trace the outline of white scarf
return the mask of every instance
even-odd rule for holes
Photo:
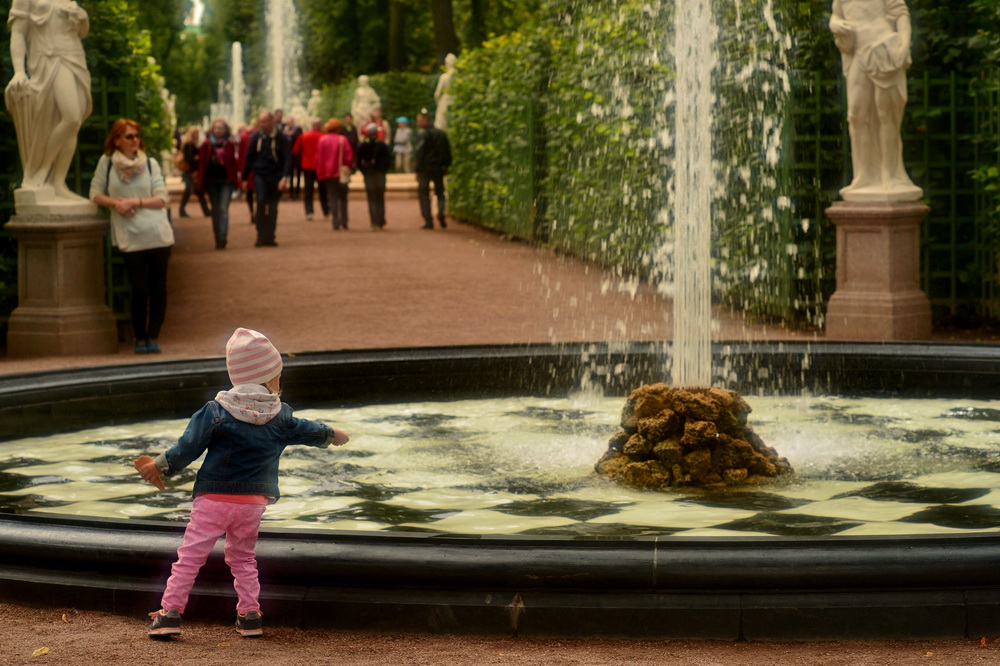
[[[271,392],[261,384],[237,384],[230,390],[219,392],[215,398],[225,410],[238,420],[255,425],[262,425],[267,423],[280,412],[281,406],[280,396]]]
[[[133,178],[141,174],[146,170],[147,162],[146,154],[140,149],[134,158],[129,158],[118,149],[112,155],[111,160],[122,182],[126,183],[130,183]]]

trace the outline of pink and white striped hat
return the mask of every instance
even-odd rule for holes
[[[229,376],[233,385],[250,383],[264,384],[280,374],[282,370],[282,362],[279,352],[263,334],[249,329],[238,328],[229,339],[226,348],[226,363]]]

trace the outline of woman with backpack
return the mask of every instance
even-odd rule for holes
[[[133,120],[119,119],[114,124],[105,142],[105,151],[98,163],[91,185],[89,197],[95,204],[109,208],[112,244],[121,250],[131,289],[131,323],[135,339],[134,353],[159,353],[158,336],[165,317],[167,298],[167,267],[175,235],[166,214],[169,198],[160,165],[145,153],[139,124]]]

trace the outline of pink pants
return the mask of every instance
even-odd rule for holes
[[[253,504],[242,504],[216,501],[199,496],[195,498],[190,519],[185,532],[183,544],[178,550],[178,559],[173,565],[161,602],[161,607],[168,610],[176,608],[183,613],[196,577],[219,537],[225,535],[225,560],[234,578],[234,585],[238,598],[237,611],[242,614],[252,610],[260,610],[259,601],[260,589],[255,552],[260,522],[265,506]]]

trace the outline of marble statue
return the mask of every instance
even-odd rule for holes
[[[321,91],[317,89],[312,89],[310,98],[307,103],[307,113],[310,119],[320,116],[320,107],[322,103],[322,96]]]
[[[5,101],[14,121],[23,168],[22,190],[34,192],[36,201],[58,201],[87,202],[67,188],[66,178],[75,153],[78,131],[92,110],[91,81],[81,40],[89,33],[89,16],[74,0],[13,0],[7,21],[11,31],[10,50],[14,74],[5,91]]]
[[[832,13],[829,26],[842,57],[843,73],[846,79],[853,174],[852,182],[840,191],[845,201],[913,201],[921,198],[923,192],[910,181],[903,162],[900,130],[907,97],[906,71],[911,63],[910,47],[911,31],[910,15],[904,0],[833,0]]]
[[[365,75],[358,76],[358,86],[354,94],[351,111],[355,122],[359,127],[364,126],[367,122],[373,111],[381,108],[381,101],[379,96],[371,86],[369,77]]]
[[[436,104],[436,110],[434,124],[435,127],[442,130],[447,130],[447,117],[448,109],[452,99],[450,92],[450,86],[455,70],[455,64],[458,58],[453,54],[449,53],[446,57],[444,63],[445,71],[439,78],[434,95]]]

